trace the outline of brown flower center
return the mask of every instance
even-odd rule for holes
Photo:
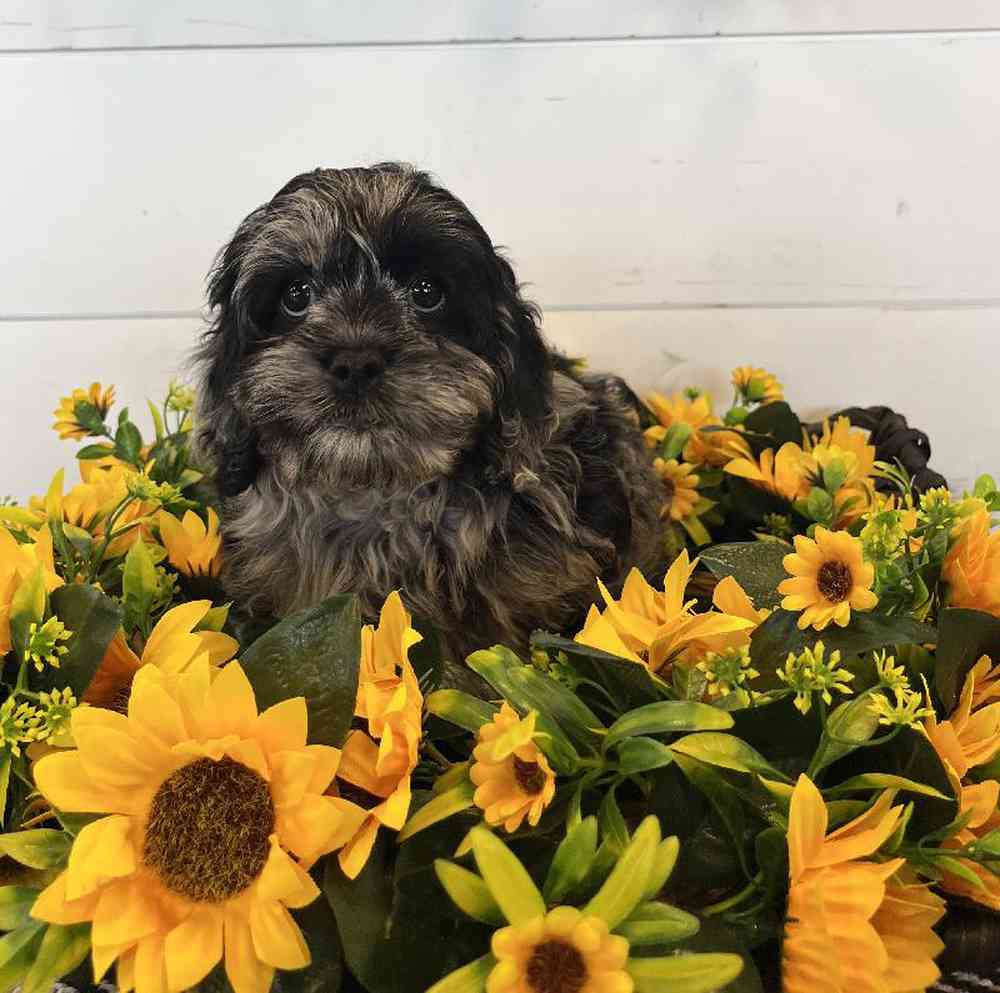
[[[839,603],[847,599],[853,585],[851,572],[848,566],[839,561],[826,561],[820,566],[817,577],[817,586],[821,594],[829,601],[833,603]]]
[[[536,946],[527,963],[526,976],[529,986],[537,993],[579,993],[586,983],[588,977],[586,964],[579,950],[569,943],[559,940],[548,940]]]
[[[532,796],[540,794],[544,788],[546,780],[545,774],[538,763],[531,761],[526,761],[514,756],[513,761],[514,776],[518,785],[523,792]]]
[[[179,769],[164,781],[152,800],[143,848],[143,859],[169,889],[193,901],[219,903],[244,891],[261,874],[269,853],[269,838],[275,827],[275,813],[268,785],[254,770],[225,756],[219,762],[203,757]]]

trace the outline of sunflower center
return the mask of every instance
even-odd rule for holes
[[[586,964],[582,955],[577,948],[567,942],[552,939],[544,942],[536,946],[527,963],[526,976],[529,985],[535,993],[579,993],[586,983],[588,977]]]
[[[269,839],[275,827],[275,814],[268,784],[256,772],[227,756],[217,761],[203,757],[179,769],[163,782],[152,801],[143,849],[143,861],[156,872],[167,888],[193,901],[220,903],[242,892],[260,875],[269,854]]]
[[[817,586],[822,595],[829,601],[833,603],[839,603],[847,599],[852,587],[852,575],[848,566],[839,561],[826,561],[820,566],[817,576]]]
[[[546,777],[539,764],[532,761],[526,761],[514,756],[513,761],[513,768],[515,780],[522,791],[527,794],[532,796],[540,794],[544,788]]]

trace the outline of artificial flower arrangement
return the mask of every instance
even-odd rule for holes
[[[1000,913],[1000,536],[992,527],[1000,493],[987,475],[962,499],[938,489],[918,495],[903,468],[879,462],[866,434],[842,418],[811,432],[783,400],[781,385],[764,369],[736,369],[733,405],[719,418],[699,391],[650,398],[645,436],[660,479],[669,569],[660,583],[633,572],[620,592],[595,585],[595,603],[580,631],[535,633],[530,646],[485,646],[466,660],[487,690],[478,696],[441,685],[434,631],[417,630],[398,592],[366,624],[349,594],[271,623],[246,616],[220,592],[221,541],[210,488],[191,458],[191,392],[173,385],[162,407],[150,406],[156,437],[147,442],[124,409],[110,428],[111,389],[76,390],[59,405],[55,427],[63,438],[92,440],[78,451],[81,482],[68,487],[59,472],[44,496],[0,506],[0,655],[4,660],[0,729],[0,992],[46,993],[58,978],[82,987],[106,977],[126,993],[313,991],[387,993],[702,993],[924,990],[938,978],[939,926],[950,905]]]

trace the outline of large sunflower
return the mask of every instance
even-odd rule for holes
[[[902,806],[892,806],[893,791],[886,791],[866,813],[827,835],[828,814],[821,793],[805,775],[800,776],[792,795],[788,829],[789,877],[788,919],[782,950],[782,988],[785,993],[901,993],[925,989],[941,975],[933,960],[944,947],[932,928],[944,914],[945,903],[924,885],[913,882],[904,872],[905,859],[899,858],[882,862],[868,861],[896,830],[903,812]]]
[[[355,878],[368,860],[380,826],[399,831],[405,823],[411,802],[410,776],[418,761],[422,726],[423,695],[408,655],[410,648],[423,638],[414,628],[397,591],[385,600],[377,629],[367,624],[363,629],[356,716],[363,726],[352,729],[345,743],[337,780],[335,803],[350,830],[347,841],[337,856],[346,876]]]
[[[821,632],[832,622],[844,628],[849,622],[852,609],[858,611],[869,611],[878,603],[878,598],[871,588],[874,580],[874,567],[863,560],[862,543],[847,532],[832,532],[820,526],[815,529],[815,540],[799,535],[794,538],[795,552],[784,557],[784,569],[792,575],[778,585],[778,592],[783,593],[782,608],[791,611],[803,611],[797,623],[801,629],[811,626]]]
[[[284,701],[258,715],[254,693],[239,663],[231,663],[216,675],[204,656],[174,677],[149,664],[136,675],[127,715],[89,706],[74,711],[71,725],[78,749],[44,757],[34,767],[38,789],[57,810],[106,815],[82,828],[74,843],[66,870],[39,896],[31,912],[36,918],[58,924],[91,922],[95,981],[117,961],[117,986],[125,993],[176,993],[200,982],[221,959],[235,993],[267,993],[276,968],[302,968],[310,961],[309,949],[287,908],[308,905],[319,893],[305,868],[344,842],[343,819],[332,800],[322,794],[336,772],[341,752],[328,746],[307,745],[307,710],[302,697]]]

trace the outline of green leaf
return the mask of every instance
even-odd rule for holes
[[[43,567],[39,565],[20,583],[11,600],[9,618],[11,642],[19,657],[24,660],[30,638],[29,631],[32,623],[41,624],[45,615],[47,596],[44,581]]]
[[[366,866],[354,881],[345,878],[334,857],[326,858],[323,888],[335,917],[343,948],[344,961],[356,981],[368,993],[418,993],[429,988],[453,970],[466,965],[488,948],[490,930],[456,913],[442,893],[433,871],[424,872],[425,888],[403,889],[394,882],[393,859],[398,847],[388,832],[380,832]]]
[[[624,923],[619,925],[615,932],[626,938],[633,947],[673,943],[696,934],[700,926],[698,918],[691,914],[665,903],[659,902],[648,902],[639,905]]]
[[[662,890],[670,878],[677,861],[680,849],[679,839],[675,836],[670,836],[661,841],[654,853],[653,866],[644,888],[642,900],[652,900]]]
[[[22,982],[35,960],[47,926],[44,922],[32,920],[0,938],[0,990],[9,991]]]
[[[787,780],[786,776],[767,762],[765,758],[751,746],[735,735],[713,732],[701,732],[688,735],[672,743],[671,748],[682,753],[712,765],[743,773],[753,773],[762,775],[772,779]]]
[[[154,564],[145,541],[139,540],[133,543],[125,558],[122,583],[125,612],[124,626],[127,631],[138,628],[145,633],[148,627],[150,610],[159,588],[159,584]]]
[[[555,680],[522,663],[513,652],[503,646],[495,646],[489,650],[475,652],[467,658],[467,664],[520,711],[534,710],[543,716],[550,718],[576,747],[587,750],[594,749],[599,741],[598,730],[603,728],[602,722],[572,690]]]
[[[9,751],[5,751],[0,758],[0,832],[4,828],[7,822],[7,808],[12,766],[12,756]]]
[[[147,400],[147,404],[154,426],[156,440],[160,441],[165,437],[166,433],[165,427],[161,413],[156,404],[151,400]]]
[[[137,427],[129,421],[125,421],[119,424],[115,436],[115,454],[122,460],[134,466],[141,466],[141,457],[142,439]]]
[[[30,910],[39,895],[39,891],[31,888],[13,885],[0,887],[0,931],[11,931],[21,926],[30,920]]]
[[[473,854],[481,875],[504,915],[511,924],[520,924],[544,914],[546,909],[544,900],[527,871],[510,849],[495,835],[485,828],[477,827],[471,833]]]
[[[425,993],[481,993],[485,988],[487,979],[496,964],[496,960],[492,954],[487,954],[450,973],[431,987]]]
[[[841,703],[831,712],[827,721],[827,733],[822,736],[816,752],[810,764],[810,774],[812,778],[833,763],[854,751],[873,737],[878,727],[878,716],[871,710],[870,697],[860,696]],[[841,740],[832,740],[831,735]]]
[[[763,876],[763,898],[766,903],[783,911],[786,904],[786,896],[789,884],[787,832],[777,827],[770,827],[758,834],[755,840],[755,852],[758,868]]]
[[[955,708],[967,674],[982,655],[988,655],[995,660],[1000,659],[1000,619],[980,611],[950,607],[939,614],[939,631],[936,639],[932,638],[925,640],[937,642],[937,661],[935,671],[935,685],[945,710],[948,714]]]
[[[757,455],[764,447],[778,448],[786,442],[793,442],[799,445],[803,443],[802,425],[799,419],[786,402],[780,401],[758,407],[744,421],[745,430],[754,435],[766,437],[766,445],[757,440],[751,440],[751,446]]]
[[[898,776],[880,773],[867,773],[855,777],[824,791],[825,796],[836,797],[854,792],[860,792],[874,790],[896,789],[948,801],[953,798],[928,785]]]
[[[619,857],[610,874],[596,894],[582,911],[603,918],[612,929],[628,917],[642,900],[645,886],[653,866],[655,852],[661,841],[659,822],[655,816],[650,815],[643,820],[633,835],[631,840]]]
[[[398,842],[403,842],[429,827],[474,805],[474,795],[476,787],[469,781],[465,780],[454,787],[435,796],[410,817],[398,835]]]
[[[754,936],[755,925],[745,929],[734,923],[713,918],[703,918],[698,933],[679,942],[679,948],[685,952],[730,953],[741,960],[743,965],[742,971],[723,985],[717,987],[719,993],[764,993],[764,986],[753,959],[747,950],[748,941]],[[780,934],[780,925],[775,935]]]
[[[211,607],[202,618],[195,626],[194,631],[213,631],[219,633],[223,632],[227,622],[230,609],[232,605],[231,603],[226,603],[221,605]]]
[[[436,859],[434,863],[434,868],[440,883],[456,906],[469,916],[484,923],[496,926],[503,926],[506,922],[501,910],[481,877],[457,864],[445,859]]]
[[[91,586],[80,584],[68,584],[53,591],[50,597],[51,610],[74,635],[67,644],[68,653],[62,657],[59,670],[47,667],[40,673],[31,672],[29,677],[32,689],[49,691],[57,687],[69,686],[78,699],[82,697],[104,657],[107,648],[122,622],[122,608],[112,599]]]
[[[557,904],[562,902],[581,885],[588,873],[596,855],[598,828],[596,817],[590,815],[569,829],[555,852],[543,886],[543,895],[547,904]]]
[[[114,454],[114,447],[109,445],[101,444],[89,444],[77,450],[76,457],[79,460],[91,460],[105,458]]]
[[[475,734],[484,725],[491,722],[499,710],[496,706],[456,689],[442,689],[429,694],[425,701],[426,711]]]
[[[361,645],[361,619],[357,599],[352,595],[340,595],[326,600],[317,606],[288,617],[261,636],[241,655],[242,666],[253,687],[261,710],[294,696],[305,696],[309,714],[309,737],[312,742],[340,747],[343,743],[353,718],[356,701]]]
[[[760,689],[775,689],[784,686],[775,675],[776,670],[783,666],[789,653],[799,654],[805,647],[813,647],[817,641],[822,641],[828,653],[839,650],[843,656],[861,655],[887,646],[932,643],[938,638],[936,629],[907,617],[853,612],[847,628],[830,627],[820,633],[812,629],[801,630],[796,626],[799,614],[779,609],[770,615],[752,634],[750,649],[754,666],[762,673],[754,685]]]
[[[622,774],[629,775],[650,771],[670,764],[674,760],[671,748],[653,738],[638,736],[622,740],[616,746],[619,770]]]
[[[604,744],[605,750],[624,738],[654,733],[672,733],[697,730],[724,730],[733,727],[733,718],[726,712],[709,705],[690,701],[660,701],[634,709],[616,720],[608,731]]]
[[[68,856],[71,842],[68,836],[62,831],[50,829],[35,829],[23,831],[0,834],[0,851],[20,864],[37,869],[50,869],[63,865]]]
[[[22,984],[21,993],[49,993],[54,983],[71,972],[86,959],[91,947],[90,924],[79,924],[70,926],[49,925],[39,947],[36,958]]]
[[[743,968],[743,962],[739,956],[726,953],[703,953],[699,954],[679,954],[661,958],[631,958],[626,968],[635,982],[635,993],[714,993],[739,976]]]
[[[731,576],[737,580],[753,602],[757,609],[778,607],[781,599],[776,586],[788,577],[783,565],[783,558],[794,550],[783,542],[767,540],[751,542],[740,542],[716,545],[701,553],[700,560],[718,579]]]
[[[92,435],[99,435],[103,433],[105,428],[104,420],[97,406],[87,400],[78,400],[73,404],[74,419]]]
[[[616,799],[616,789],[613,785],[604,795],[598,810],[598,822],[601,835],[605,843],[618,854],[624,851],[630,840],[629,831]]]

